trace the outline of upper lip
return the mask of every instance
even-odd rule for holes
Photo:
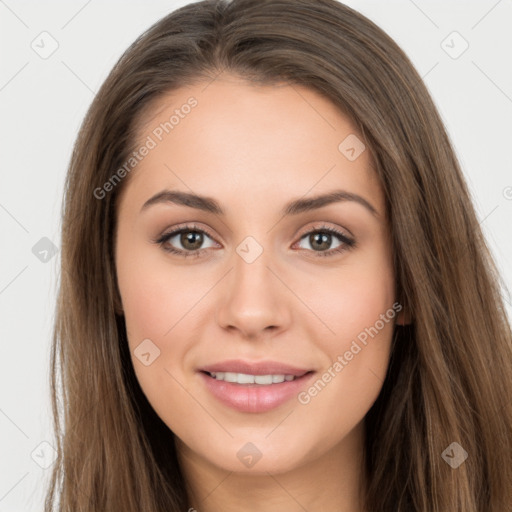
[[[198,370],[210,373],[219,372],[226,372],[239,373],[253,375],[291,375],[299,377],[313,370],[303,369],[286,364],[274,361],[247,362],[242,360],[227,360],[224,361],[205,366]]]

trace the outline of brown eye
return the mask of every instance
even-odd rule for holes
[[[325,250],[329,249],[332,242],[332,235],[325,233],[315,233],[309,235],[309,242],[311,246],[314,250]]]
[[[200,249],[203,242],[204,236],[203,238],[203,233],[196,231],[186,231],[181,233],[180,238],[180,242],[184,248],[191,251]]]
[[[301,239],[301,241],[306,239],[311,249],[306,248],[316,253],[315,256],[330,256],[342,252],[355,246],[355,241],[344,234],[332,228],[322,228],[306,233]],[[332,249],[333,238],[338,240],[338,244]]]
[[[164,234],[154,242],[159,244],[165,251],[185,257],[195,256],[199,256],[209,248],[215,247],[215,243],[210,235],[202,229],[194,226],[185,226]],[[208,238],[212,241],[209,246],[203,247]]]

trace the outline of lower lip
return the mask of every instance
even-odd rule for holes
[[[314,373],[308,373],[291,381],[266,385],[253,384],[245,385],[218,380],[203,372],[199,373],[209,391],[221,402],[240,412],[259,413],[268,411],[278,407],[295,396],[307,385]]]

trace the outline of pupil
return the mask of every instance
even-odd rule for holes
[[[310,240],[311,245],[314,249],[317,243],[317,241],[320,245],[319,249],[328,249],[329,244],[330,246],[330,241],[331,235],[327,233],[318,233],[311,235],[313,241],[311,244],[311,237]]]
[[[194,232],[190,232],[182,233],[181,240],[182,245],[186,248],[193,250],[198,249],[202,244],[202,234],[198,232]]]

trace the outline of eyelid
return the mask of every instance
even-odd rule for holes
[[[357,243],[355,239],[348,229],[329,226],[324,222],[317,223],[302,230],[300,235],[295,235],[294,238],[298,237],[297,241],[292,245],[292,247],[301,242],[304,237],[312,233],[324,231],[338,237],[341,242],[340,248],[332,249],[325,251],[312,251],[305,249],[300,249],[304,251],[316,253],[315,258],[319,256],[333,256],[337,254],[356,247]],[[202,232],[208,236],[213,242],[218,244],[216,239],[207,228],[193,222],[188,223],[183,223],[173,227],[170,231],[166,231],[151,241],[163,246],[165,242],[183,232],[192,231]],[[188,251],[181,249],[177,249],[173,247],[172,249],[163,249],[168,252],[177,254],[184,257],[199,256],[204,252],[208,252],[209,248],[197,249],[193,251]],[[351,234],[345,234],[344,231]]]
[[[304,235],[308,234],[313,231],[318,231],[322,230],[333,231],[338,232],[347,238],[354,240],[354,236],[347,228],[335,226],[329,226],[327,222],[318,221],[312,225],[310,225],[306,228],[300,230],[297,236],[301,239]]]
[[[184,229],[192,231],[196,230],[199,231],[203,231],[211,238],[215,241],[216,237],[209,231],[209,229],[197,223],[191,222],[189,223],[185,222],[175,226],[169,231],[165,231],[152,240],[155,244],[159,240],[171,234],[176,235],[180,230]],[[321,230],[323,229],[328,230],[339,231],[344,230],[348,234],[340,233],[349,238],[355,239],[353,235],[347,228],[340,228],[329,226],[324,222],[318,222],[313,225],[302,229],[294,236],[302,239],[304,235],[308,234],[312,231]]]
[[[308,255],[308,257],[316,258],[321,257],[334,257],[357,247],[358,245],[356,240],[352,234],[348,235],[343,232],[343,229],[336,227],[329,226],[325,223],[316,224],[316,225],[306,228],[298,238],[298,240],[292,247],[301,242],[304,238],[312,233],[319,232],[329,233],[330,235],[338,238],[341,243],[339,247],[325,251],[315,251],[304,249]],[[350,233],[347,229],[346,231]]]
[[[182,231],[196,231],[203,232],[209,236],[212,240],[216,241],[216,237],[211,233],[209,229],[203,226],[193,222],[189,223],[183,223],[172,227],[172,229],[166,230],[161,234],[151,241],[157,243],[163,239],[167,238],[171,235],[174,236],[178,234]]]

